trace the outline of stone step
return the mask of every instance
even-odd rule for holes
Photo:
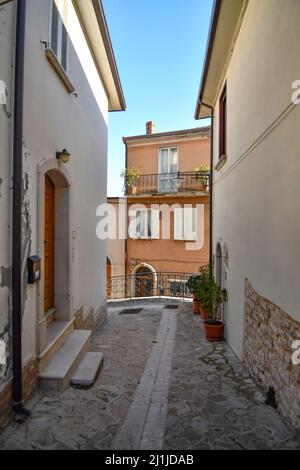
[[[39,380],[41,388],[62,391],[68,387],[70,383],[70,379],[73,375],[84,355],[88,350],[92,331],[82,330],[74,330],[67,340],[56,353],[50,362],[46,367],[39,375]]]
[[[39,369],[41,372],[45,369],[59,349],[60,349],[67,340],[71,334],[73,330],[74,319],[70,321],[60,321],[56,320],[51,323],[47,328],[47,344],[46,348],[39,356]]]
[[[85,388],[92,386],[95,382],[100,371],[103,367],[103,363],[104,359],[103,353],[99,352],[87,352],[84,357],[70,381],[71,385],[80,387]]]

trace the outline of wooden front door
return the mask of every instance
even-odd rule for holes
[[[55,248],[55,188],[50,178],[46,175],[45,180],[45,200],[44,245],[44,310],[45,312],[54,307],[54,285],[55,281],[54,270]]]

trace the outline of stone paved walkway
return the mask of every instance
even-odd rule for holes
[[[91,449],[132,448],[163,448],[168,450],[213,449],[300,449],[300,432],[293,429],[289,421],[272,408],[265,406],[263,397],[243,366],[226,343],[212,344],[205,341],[200,318],[192,314],[191,304],[179,304],[179,310],[163,310],[164,305],[152,302],[143,305],[143,311],[137,315],[119,315],[122,305],[110,307],[108,320],[104,326],[93,338],[93,349],[102,351],[105,355],[104,369],[94,386],[90,390],[69,389],[62,393],[38,391],[29,405],[33,415],[23,426],[12,424],[0,437],[0,449]],[[139,437],[136,441],[132,440],[132,433],[139,430]]]

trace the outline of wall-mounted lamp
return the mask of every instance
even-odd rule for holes
[[[65,149],[64,148],[61,152],[57,152],[56,154],[56,158],[65,164],[69,162],[71,154]]]

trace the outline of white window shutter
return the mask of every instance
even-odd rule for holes
[[[128,234],[129,238],[135,239],[138,237],[137,230],[137,210],[130,209],[129,211],[128,230]]]
[[[197,208],[193,208],[193,233],[194,235],[193,240],[196,241],[197,239],[198,225],[198,221],[197,214],[198,216]]]
[[[59,42],[59,36],[58,38],[59,30],[59,14],[58,9],[54,1],[54,0],[52,2],[52,14],[51,35],[51,48],[56,56],[58,56]]]
[[[195,219],[196,215],[195,214],[196,209],[194,208],[184,208],[184,239],[189,241],[193,241],[196,240]]]
[[[151,238],[154,239],[159,239],[160,237],[160,214],[159,210],[152,210],[151,213]]]
[[[137,230],[137,234],[138,238],[143,238],[141,239],[147,238],[148,225],[147,224],[147,211],[143,210],[138,211],[139,215],[138,214],[137,225],[138,229]]]
[[[66,28],[64,24],[62,24],[62,41],[61,45],[62,49],[61,54],[61,64],[64,70],[67,71],[67,58],[68,40],[68,36]]]
[[[177,240],[183,240],[183,232],[184,224],[183,213],[183,209],[181,208],[175,208],[174,213],[174,239]]]

